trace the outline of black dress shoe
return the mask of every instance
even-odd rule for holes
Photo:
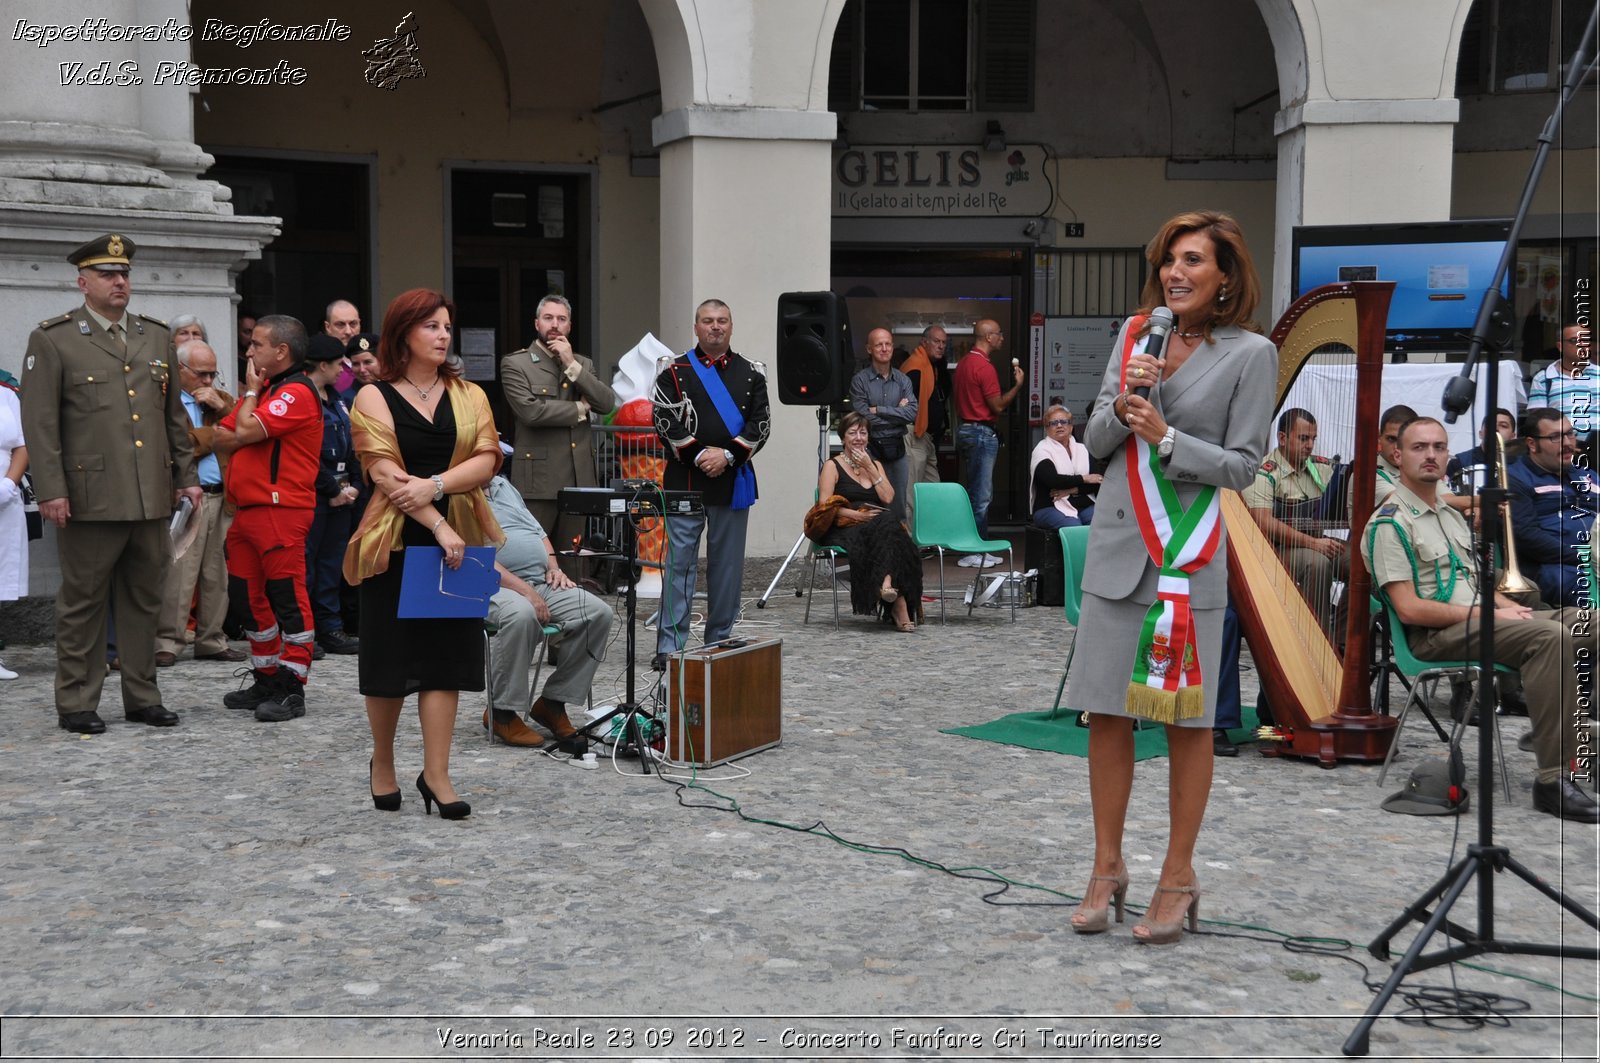
[[[1537,810],[1568,820],[1591,824],[1600,824],[1600,805],[1568,777],[1555,782],[1535,782],[1532,788],[1533,807]]]
[[[1531,729],[1518,738],[1516,744],[1519,750],[1525,752],[1533,752],[1533,733]]]
[[[179,722],[179,715],[159,705],[146,707],[129,709],[125,710],[125,718],[128,722],[141,723],[157,727],[167,727],[176,726]]]
[[[1503,716],[1528,717],[1529,712],[1523,691],[1507,691],[1502,692],[1497,714]]]
[[[313,661],[319,661],[324,659],[327,651],[319,644],[313,643],[311,655]]]
[[[665,652],[658,652],[652,658],[650,664],[651,670],[657,672],[665,672],[667,669],[667,662],[670,655]]]
[[[342,631],[331,631],[317,637],[317,644],[328,653],[339,655],[352,655],[359,653],[359,640],[348,636]]]
[[[1213,745],[1214,755],[1218,757],[1237,757],[1239,753],[1239,748],[1230,738],[1226,729],[1216,727],[1213,731]]]
[[[104,720],[93,710],[61,715],[57,718],[59,727],[68,731],[81,734],[100,734],[106,731]]]

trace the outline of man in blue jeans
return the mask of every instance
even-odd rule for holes
[[[1017,396],[1023,384],[1024,374],[1019,364],[1012,367],[1013,386],[1002,394],[990,355],[1000,353],[1004,343],[1004,334],[995,320],[983,319],[974,325],[976,342],[957,366],[954,384],[954,398],[960,422],[956,440],[979,534],[984,538],[988,537],[987,515],[992,495],[993,470],[999,450],[999,439],[994,426],[997,418]],[[1000,563],[1001,558],[988,554],[973,554],[962,558],[959,563],[963,567],[988,567]]]

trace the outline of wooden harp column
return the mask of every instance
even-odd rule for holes
[[[1395,283],[1376,281],[1327,285],[1308,292],[1289,307],[1270,336],[1279,349],[1278,407],[1313,352],[1337,344],[1354,351],[1356,368],[1354,461],[1350,472],[1351,504],[1346,591],[1348,625],[1343,657],[1333,648],[1236,491],[1224,493],[1223,509],[1229,537],[1229,585],[1234,604],[1272,709],[1280,741],[1262,746],[1267,754],[1312,757],[1329,769],[1342,760],[1382,762],[1393,738],[1395,719],[1372,711],[1369,680],[1371,579],[1360,553],[1361,536],[1374,506],[1379,409],[1386,319]]]

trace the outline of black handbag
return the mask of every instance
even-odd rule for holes
[[[892,436],[873,437],[869,439],[868,452],[880,462],[889,463],[905,457],[906,451],[903,433]]]

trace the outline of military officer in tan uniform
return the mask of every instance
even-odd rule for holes
[[[608,414],[616,405],[615,392],[596,376],[592,360],[574,352],[568,339],[572,324],[570,302],[560,295],[547,295],[537,306],[535,325],[537,340],[529,347],[506,355],[501,364],[502,389],[517,424],[515,449],[509,477],[542,527],[549,529],[558,551],[568,549],[583,530],[583,518],[557,515],[557,494],[563,486],[596,486],[589,413]]]
[[[1328,459],[1312,454],[1318,435],[1316,419],[1308,410],[1294,408],[1284,411],[1278,422],[1278,446],[1265,457],[1254,480],[1241,495],[1253,519],[1270,541],[1317,614],[1323,630],[1336,643],[1344,641],[1330,593],[1333,583],[1346,579],[1346,543],[1296,526],[1296,518],[1308,520],[1315,517],[1312,504],[1324,494],[1332,467]]]
[[[1448,435],[1440,422],[1427,417],[1411,420],[1398,435],[1400,478],[1393,491],[1369,522],[1360,547],[1374,578],[1404,627],[1416,657],[1428,661],[1474,659],[1478,647],[1478,596],[1474,575],[1471,532],[1465,519],[1445,502],[1437,487],[1450,458]],[[1527,607],[1497,592],[1495,607],[1495,660],[1520,670],[1528,703],[1537,771],[1532,800],[1535,810],[1584,823],[1600,823],[1600,806],[1576,784],[1575,777],[1594,782],[1592,725],[1586,718],[1587,701],[1579,701],[1579,674],[1592,678],[1597,644],[1589,610],[1570,607],[1557,610]]]
[[[115,594],[124,714],[128,721],[163,727],[176,725],[179,717],[162,706],[156,681],[155,638],[170,561],[168,523],[179,495],[187,495],[197,510],[202,504],[166,323],[128,310],[130,261],[137,248],[128,237],[108,233],[71,252],[86,305],[44,322],[30,335],[24,362],[23,417],[41,515],[56,526],[62,581],[56,598],[57,648],[56,705],[62,729],[92,735],[106,730],[97,710],[105,673],[103,658],[108,600]]]

